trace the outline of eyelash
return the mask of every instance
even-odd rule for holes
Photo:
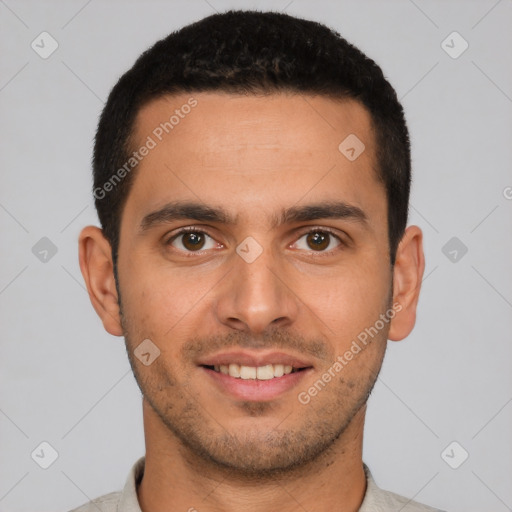
[[[315,232],[327,233],[338,241],[339,245],[333,249],[326,251],[315,251],[311,250],[308,252],[318,257],[327,256],[347,245],[334,231],[328,228],[314,227],[306,231],[301,233],[297,239],[298,241],[304,236]],[[171,245],[171,243],[181,235],[189,233],[198,233],[206,235],[215,240],[207,231],[193,227],[186,227],[181,229],[170,237],[165,243],[166,246]],[[210,249],[194,251],[183,251],[179,249],[175,249],[178,251],[186,254],[186,257],[193,257],[198,254],[201,255],[204,251],[208,251]]]

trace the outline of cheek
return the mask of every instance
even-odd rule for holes
[[[333,270],[330,274],[323,276],[308,277],[301,275],[297,281],[297,294],[315,314],[328,329],[326,333],[329,338],[349,343],[359,333],[374,323],[387,308],[391,289],[391,274],[382,267],[374,266],[371,269],[367,266],[355,266]]]
[[[124,276],[130,276],[122,280],[123,286],[121,290],[123,311],[130,334],[139,338],[149,338],[155,341],[162,350],[170,350],[169,340],[175,340],[182,337],[184,329],[188,328],[191,321],[194,325],[198,314],[205,306],[209,292],[216,282],[215,275],[183,268],[171,268],[156,261],[149,263],[149,259],[140,258],[140,262],[134,257],[130,263],[124,267]]]

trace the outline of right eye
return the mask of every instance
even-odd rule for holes
[[[193,227],[187,227],[180,230],[170,238],[169,238],[165,245],[170,245],[180,251],[191,253],[215,248],[216,241],[209,235],[205,232]]]

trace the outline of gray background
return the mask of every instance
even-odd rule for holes
[[[380,486],[452,512],[512,510],[512,350],[509,337],[512,326],[512,172],[512,65],[512,0],[446,1],[408,0],[384,1],[230,1],[212,0],[129,2],[75,0],[54,2],[0,0],[0,109],[1,170],[0,209],[2,252],[0,269],[1,347],[0,395],[0,511],[65,511],[93,497],[122,487],[131,464],[144,452],[140,393],[130,371],[122,339],[105,333],[89,302],[77,262],[77,235],[83,225],[97,222],[91,195],[90,161],[93,137],[100,109],[116,80],[149,45],[178,27],[212,13],[234,7],[281,10],[329,24],[379,63],[404,103],[412,138],[414,173],[411,220],[424,229],[427,264],[416,329],[406,341],[390,344],[384,367],[368,408],[364,456]],[[38,34],[47,30],[60,46],[45,60],[31,48],[32,41],[51,48]],[[459,36],[444,39],[456,30],[470,47],[456,59],[449,55],[464,48]],[[39,444],[46,440],[59,455],[47,470],[37,465],[51,462],[51,449]],[[54,256],[49,248],[46,236],[58,249]],[[465,449],[470,457],[455,470],[462,460]]]

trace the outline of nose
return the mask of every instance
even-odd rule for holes
[[[284,271],[284,265],[276,260],[269,249],[265,249],[252,263],[237,254],[233,255],[233,267],[219,287],[215,305],[216,315],[219,322],[233,329],[242,330],[254,334],[262,334],[265,330],[275,327],[288,327],[296,321],[299,310],[299,300],[292,290],[293,286],[288,275]]]

